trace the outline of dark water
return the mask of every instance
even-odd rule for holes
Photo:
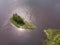
[[[46,37],[44,32],[43,31],[44,29],[49,28],[55,28],[59,29],[60,27],[60,1],[58,0],[0,0],[0,44],[3,45],[42,45],[42,40],[45,40]],[[24,12],[24,16],[26,16],[31,15],[30,19],[32,23],[36,25],[37,29],[33,31],[28,31],[30,30],[24,31],[19,31],[16,29],[14,29],[16,28],[12,26],[8,20],[9,20],[9,17],[12,12],[17,9],[20,10],[17,8],[22,8],[23,10],[27,9],[28,11],[26,12],[30,14],[26,15]]]

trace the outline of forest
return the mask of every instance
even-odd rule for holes
[[[33,30],[37,28],[32,24],[31,24],[24,20],[25,19],[21,17],[16,13],[15,12],[11,18],[10,17],[10,22],[18,28],[22,28],[21,27],[25,29],[29,29]]]

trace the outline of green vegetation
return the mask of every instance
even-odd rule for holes
[[[35,29],[35,26],[34,26],[30,24],[26,21],[24,21],[24,19],[20,17],[16,12],[14,15],[13,13],[13,15],[10,19],[11,23],[13,24],[18,28],[22,27],[21,26],[26,29]]]
[[[45,44],[46,45],[60,45],[60,29],[48,29],[43,31],[46,33],[47,38]]]

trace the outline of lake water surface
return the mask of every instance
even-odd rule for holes
[[[59,29],[60,27],[60,1],[58,0],[0,0],[0,45],[43,45],[42,42],[42,41],[46,39],[46,35],[45,34],[43,31],[44,29],[51,28],[56,29],[54,28]],[[31,31],[33,30],[23,30],[17,29],[13,26],[11,25],[9,21],[9,17],[12,16],[13,12],[14,13],[17,12],[20,16],[24,17],[24,19],[31,23],[32,23],[36,26],[36,30]]]

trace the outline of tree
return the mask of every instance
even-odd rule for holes
[[[14,14],[13,15],[13,19],[16,23],[20,25],[24,25],[25,24],[23,19],[16,13]]]

